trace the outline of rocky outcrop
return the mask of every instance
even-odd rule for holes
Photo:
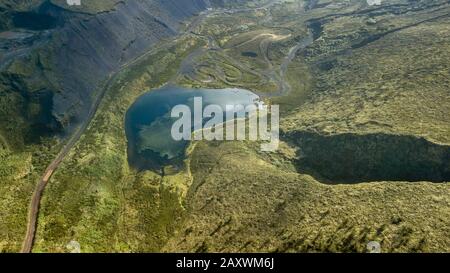
[[[121,65],[134,58],[163,38],[175,35],[179,29],[181,22],[206,7],[202,1],[184,1],[163,1],[154,2],[148,1],[126,1],[117,5],[115,10],[93,16],[89,15],[79,16],[73,20],[69,14],[62,12],[56,8],[52,8],[49,12],[64,15],[66,23],[64,29],[56,40],[60,47],[57,51],[56,64],[57,70],[61,71],[59,81],[67,92],[59,93],[55,97],[54,112],[60,119],[67,120],[68,116],[60,116],[69,114],[76,117],[88,110],[89,100],[95,87],[111,73]],[[76,105],[72,102],[82,102]],[[191,2],[195,4],[187,4]]]
[[[298,157],[296,165],[300,173],[306,173],[312,175],[320,181],[329,184],[338,184],[385,181],[401,181],[416,182],[420,181],[443,182],[450,181],[450,147],[430,142],[423,138],[411,136],[376,133],[363,135],[355,134],[322,135],[314,132],[298,131],[288,134],[287,138],[298,147]]]
[[[176,35],[185,20],[204,10],[210,5],[209,1],[201,0],[130,0],[117,2],[111,10],[95,13],[69,9],[50,1],[43,1],[38,5],[35,0],[28,8],[20,6],[20,10],[14,10],[11,1],[1,1],[0,6],[1,12],[8,15],[0,24],[3,29],[0,38],[0,93],[19,93],[24,98],[16,108],[21,110],[21,114],[27,117],[31,125],[56,130],[68,128],[86,116],[89,110],[94,93],[101,83],[105,81],[110,74],[118,70],[120,66],[140,55],[162,39]],[[30,104],[37,105],[32,116],[29,112]]]

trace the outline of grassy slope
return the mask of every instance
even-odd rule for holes
[[[35,251],[52,251],[63,252],[68,250],[64,247],[72,240],[77,240],[81,245],[83,251],[157,251],[170,234],[183,207],[178,199],[180,193],[186,190],[182,183],[189,180],[182,178],[188,174],[181,174],[165,177],[163,181],[160,176],[150,173],[137,174],[128,168],[124,124],[124,118],[126,111],[136,98],[144,92],[163,83],[175,72],[179,65],[179,60],[183,59],[196,44],[195,40],[188,41],[184,40],[169,48],[158,51],[119,76],[101,106],[97,115],[88,130],[57,172],[49,185],[43,198]]]
[[[446,184],[383,182],[369,184],[328,186],[320,184],[311,177],[292,171],[289,160],[296,151],[283,151],[281,155],[268,157],[241,143],[226,143],[218,147],[204,143],[197,145],[192,161],[194,183],[189,195],[189,213],[184,226],[166,246],[165,251],[363,251],[370,240],[380,241],[384,251],[449,251],[449,199],[450,187]],[[448,19],[444,18],[390,34],[377,41],[355,50],[349,55],[328,50],[351,45],[358,37],[361,26],[365,28],[365,18],[346,17],[326,23],[324,36],[306,57],[299,56],[292,65],[288,76],[294,91],[289,97],[276,100],[280,103],[296,101],[300,106],[281,122],[286,132],[297,130],[312,130],[327,134],[347,132],[362,134],[377,132],[423,136],[434,142],[449,144],[448,116],[450,112],[448,99],[449,41],[444,33],[448,32]],[[421,12],[399,18],[387,15],[379,20],[390,27],[396,27],[422,19]],[[322,63],[333,63],[334,68],[324,69]],[[372,28],[367,31],[380,31]]]
[[[285,130],[306,128],[328,133],[355,132],[365,133],[374,132],[385,132],[397,134],[408,134],[422,136],[435,142],[449,144],[450,142],[448,115],[450,111],[449,81],[450,59],[450,38],[445,34],[450,30],[448,17],[434,22],[426,23],[390,34],[383,38],[364,47],[352,51],[352,55],[341,55],[330,59],[336,66],[327,71],[314,70],[318,83],[316,95],[283,123]]]
[[[189,213],[183,226],[165,247],[164,251],[240,251],[244,252],[289,251],[351,251],[364,252],[368,241],[375,240],[380,241],[384,251],[445,251],[450,243],[447,226],[450,213],[448,209],[450,189],[447,185],[396,183],[382,183],[362,184],[354,186],[328,186],[318,183],[311,177],[290,171],[288,166],[282,167],[290,156],[289,149],[282,150],[278,158],[270,158],[261,154],[253,147],[244,143],[225,143],[218,146],[207,143],[200,143],[197,147],[192,159],[192,168],[194,183],[189,192]]]
[[[72,239],[80,242],[83,251],[363,251],[368,240],[380,240],[384,251],[449,251],[449,185],[445,184],[387,182],[346,186],[324,186],[309,176],[297,173],[292,163],[296,150],[286,145],[277,155],[260,154],[255,146],[249,143],[199,143],[195,145],[186,170],[163,179],[149,172],[138,174],[129,169],[126,160],[126,143],[123,126],[123,118],[127,108],[142,92],[169,79],[191,46],[181,41],[177,47],[158,53],[122,75],[110,91],[91,127],[53,178],[44,196],[35,251],[67,251],[66,246]],[[438,33],[447,29],[447,21],[436,21],[389,35],[367,46],[353,51],[353,56],[337,56],[339,67],[327,71],[319,70],[316,61],[322,61],[320,54],[305,59],[300,56],[295,60],[288,75],[294,91],[288,98],[278,100],[292,109],[298,103],[303,105],[282,121],[284,130],[314,129],[326,133],[341,132],[364,133],[377,131],[392,133],[420,135],[437,142],[448,143],[448,97],[445,92],[448,88],[448,39]],[[1,206],[13,210],[3,214],[10,218],[1,223],[3,250],[18,250],[21,232],[12,228],[23,221],[26,203],[19,207],[5,199]],[[331,22],[328,27],[331,36],[333,27],[361,25],[354,21]],[[22,171],[27,163],[26,155],[14,161]],[[22,183],[22,199],[30,195],[32,187]],[[17,197],[15,182],[8,189],[8,196]],[[382,93],[372,86],[375,81],[387,86]],[[29,177],[29,184],[38,177]],[[413,81],[406,76],[413,73]]]
[[[20,250],[22,240],[26,230],[26,225],[29,202],[36,182],[48,163],[52,160],[59,146],[57,139],[49,137],[43,137],[39,139],[30,133],[31,126],[30,121],[33,117],[34,113],[38,113],[41,111],[38,105],[34,104],[27,104],[22,96],[16,91],[12,90],[10,86],[0,83],[1,94],[0,97],[0,122],[2,129],[0,129],[0,196],[3,196],[0,200],[0,252],[8,251],[8,252]],[[16,62],[8,71],[11,75],[23,73],[27,73],[26,68],[20,62]]]
[[[45,168],[47,163],[52,160],[59,146],[56,140],[52,139],[47,139],[40,144],[27,145],[26,148],[17,149],[13,147],[0,134],[0,196],[3,196],[0,200],[0,252],[16,252],[20,250],[26,227],[29,204],[37,181]]]

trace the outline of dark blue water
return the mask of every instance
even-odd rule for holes
[[[153,90],[141,96],[129,109],[126,116],[126,133],[128,141],[128,157],[130,165],[139,170],[160,170],[163,166],[171,164],[179,164],[183,159],[185,154],[185,150],[189,143],[186,141],[174,141],[171,135],[171,129],[173,124],[177,119],[171,118],[170,115],[173,107],[180,104],[186,105],[190,107],[193,114],[193,103],[195,97],[202,97],[203,101],[203,107],[213,104],[220,105],[224,110],[226,105],[233,105],[238,104],[246,106],[254,103],[258,101],[260,97],[249,91],[241,89],[220,89],[216,90],[208,89],[191,89],[174,86],[168,86],[160,89]]]
[[[57,19],[49,15],[30,12],[18,12],[13,14],[12,19],[13,23],[16,28],[21,28],[33,30],[42,30],[51,29],[57,27],[59,23]]]

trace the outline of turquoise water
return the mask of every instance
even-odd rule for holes
[[[246,106],[259,101],[259,97],[255,94],[247,90],[241,89],[192,89],[175,86],[167,86],[162,88],[153,90],[139,97],[127,112],[125,125],[128,142],[128,157],[130,165],[138,170],[155,169],[160,169],[165,165],[180,163],[184,157],[188,141],[174,141],[171,135],[171,128],[176,119],[170,117],[171,112],[173,107],[180,104],[186,105],[190,107],[193,114],[193,104],[195,96],[203,98],[203,107],[213,104],[220,105],[224,110],[226,105],[234,105],[238,104]]]

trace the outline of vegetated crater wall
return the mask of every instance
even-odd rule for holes
[[[421,181],[438,182],[450,182],[450,146],[435,144],[425,139],[412,136],[392,135],[379,133],[362,135],[348,133],[336,135],[322,135],[317,133],[300,131],[289,134],[289,139],[299,147],[297,160],[295,164],[299,172],[312,175],[322,183],[331,184],[349,184],[382,181],[402,181],[417,182]]]
[[[52,118],[29,120],[31,124],[38,124],[42,131],[50,131],[52,127],[67,132],[87,116],[96,93],[112,73],[117,71],[125,64],[152,48],[155,44],[163,39],[172,37],[178,33],[187,19],[208,8],[209,4],[203,0],[128,0],[119,2],[112,10],[95,14],[72,11],[53,4],[49,1],[42,1],[41,5],[22,11],[2,10],[1,14],[11,16],[9,25],[5,19],[4,27],[10,27],[10,31],[32,34],[33,38],[4,39],[0,41],[0,49],[6,53],[0,56],[0,83],[5,87],[0,92],[15,92],[24,97],[24,104],[16,107],[27,109],[31,97],[35,97],[34,93],[50,92],[51,102],[44,105]]]
[[[66,13],[61,16],[68,16],[65,26],[55,41],[59,46],[56,51],[56,66],[59,73],[60,81],[65,92],[57,92],[54,101],[54,115],[61,117],[62,113],[81,118],[88,112],[91,102],[92,94],[101,82],[105,80],[111,72],[117,71],[120,67],[149,49],[162,39],[176,35],[180,28],[181,22],[205,9],[206,5],[203,0],[183,0],[179,1],[173,0],[163,1],[159,0],[147,1],[130,0],[119,3],[113,11],[92,15],[76,15],[74,19],[71,14]],[[69,120],[66,115],[62,120]]]

